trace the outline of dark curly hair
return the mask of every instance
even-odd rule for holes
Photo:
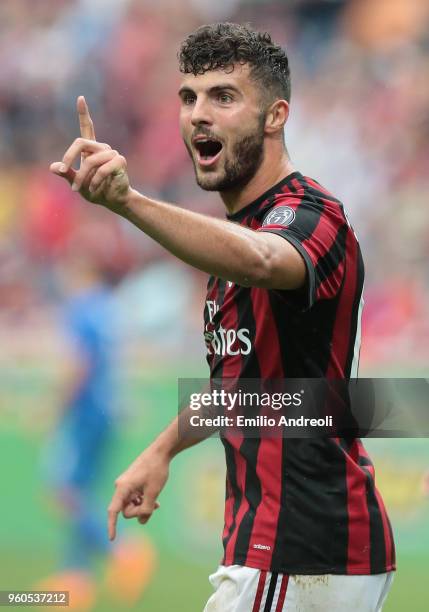
[[[259,83],[264,94],[265,99],[269,98],[270,102],[275,99],[283,99],[290,101],[291,88],[289,64],[287,55],[281,47],[274,44],[269,33],[255,31],[248,25],[243,25],[225,22],[202,26],[192,33],[183,41],[178,54],[180,69],[181,73],[198,75],[210,70],[223,69],[227,71],[233,71],[235,63],[249,64],[252,78]]]

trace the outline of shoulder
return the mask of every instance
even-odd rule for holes
[[[296,215],[298,211],[302,213],[306,211],[335,217],[339,220],[347,221],[343,204],[335,195],[317,181],[309,177],[296,172],[294,178],[290,181],[280,190],[270,194],[270,197],[265,200],[258,212],[258,217],[262,225],[267,225],[273,219],[293,219]]]

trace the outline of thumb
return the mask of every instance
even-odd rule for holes
[[[142,499],[138,504],[134,502],[127,503],[122,512],[123,516],[128,519],[131,518],[135,518],[139,517],[143,514],[147,515],[147,508],[144,504]],[[151,514],[154,510],[157,510],[160,506],[160,504],[157,500],[152,503],[152,508],[149,513]]]
[[[139,514],[138,522],[141,524],[145,524],[150,518],[152,514],[157,507],[156,494],[152,494],[151,492],[146,492],[143,499],[143,503],[140,509]]]
[[[64,178],[71,184],[73,183],[76,173],[76,172],[73,168],[69,168],[66,172],[63,171],[63,167],[64,167],[62,162],[55,162],[50,165],[50,171],[55,174]]]

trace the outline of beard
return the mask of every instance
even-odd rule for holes
[[[223,171],[219,171],[215,173],[199,174],[196,163],[192,154],[191,148],[185,143],[194,165],[195,176],[197,184],[204,190],[209,191],[216,191],[220,192],[241,189],[252,179],[261,165],[264,157],[264,136],[265,116],[262,112],[258,119],[256,130],[244,136],[238,141],[234,143],[232,152],[229,156],[226,154]]]

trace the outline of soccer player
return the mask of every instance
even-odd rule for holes
[[[92,609],[97,595],[95,564],[98,555],[107,556],[106,575],[113,580],[106,581],[110,594],[123,605],[132,604],[137,600],[148,583],[155,568],[155,554],[150,542],[117,541],[115,547],[110,546],[104,527],[104,516],[101,512],[96,487],[109,454],[113,426],[116,385],[114,370],[118,351],[118,309],[114,294],[114,287],[120,279],[117,271],[94,252],[82,250],[68,254],[65,260],[66,272],[63,300],[62,322],[68,347],[66,365],[66,379],[58,421],[48,446],[45,461],[49,487],[54,489],[55,500],[62,511],[65,520],[63,557],[58,571],[38,583],[36,588],[44,590],[62,590],[66,585],[77,608],[82,611]]]
[[[205,335],[212,378],[348,378],[357,375],[364,271],[359,245],[340,202],[317,182],[294,169],[285,146],[283,130],[289,114],[290,78],[287,54],[268,35],[240,25],[223,23],[201,27],[187,37],[180,48],[180,128],[201,189],[218,191],[226,209],[227,220],[219,220],[145,197],[130,186],[125,158],[105,144],[96,142],[85,99],[77,99],[82,135],[67,150],[62,161],[50,165],[53,172],[66,178],[85,199],[106,207],[129,220],[180,259],[210,275],[205,313]],[[373,612],[381,609],[391,583],[395,562],[391,527],[380,495],[375,486],[373,466],[359,438],[329,438],[297,439],[229,436],[227,432],[221,436],[225,448],[227,472],[223,561],[210,580],[215,589],[205,611],[239,612],[316,610]],[[109,534],[114,539],[118,514],[146,523],[157,506],[157,497],[167,481],[170,460],[196,441],[178,435],[177,418],[119,477],[109,508]],[[72,168],[73,161],[83,154],[79,171]]]

